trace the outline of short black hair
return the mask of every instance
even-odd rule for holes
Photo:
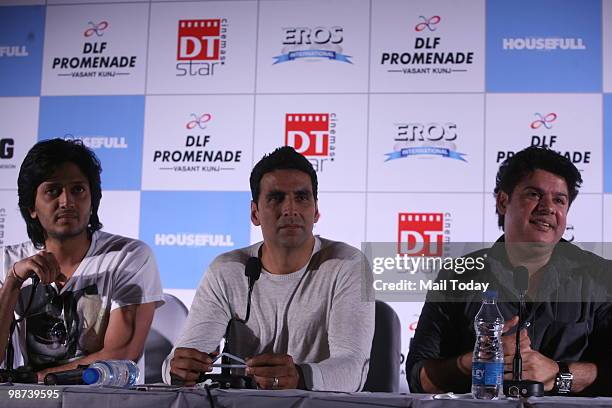
[[[308,174],[311,180],[314,199],[317,200],[318,188],[317,174],[309,160],[290,146],[284,146],[276,149],[271,153],[263,157],[254,167],[250,176],[250,187],[253,201],[257,203],[260,192],[260,184],[261,180],[265,174],[277,170],[298,170]]]
[[[547,148],[535,146],[531,146],[516,153],[512,156],[507,158],[501,165],[496,176],[496,185],[494,191],[496,197],[502,191],[506,193],[510,198],[514,189],[524,178],[529,176],[537,169],[543,170],[554,174],[564,179],[567,185],[570,205],[578,195],[578,191],[583,181],[580,172],[572,162],[564,156],[554,151]],[[498,216],[498,226],[503,229],[504,225],[504,216],[499,213],[496,206],[496,212]]]
[[[29,150],[20,168],[18,179],[18,203],[21,214],[25,221],[28,235],[35,247],[40,249],[44,247],[45,237],[45,232],[39,220],[31,217],[29,212],[35,207],[36,192],[39,185],[51,177],[59,166],[67,162],[75,164],[88,179],[91,193],[92,211],[87,229],[90,235],[103,227],[97,213],[102,195],[101,190],[101,167],[100,162],[93,151],[83,145],[80,139],[68,140],[57,138],[39,142]]]

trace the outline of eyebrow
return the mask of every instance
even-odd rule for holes
[[[545,191],[540,188],[532,186],[527,186],[524,188],[524,192],[526,190],[533,190],[538,192],[539,193],[545,193],[543,192]],[[570,196],[566,193],[562,192],[553,192],[554,195],[557,196],[569,197]]]

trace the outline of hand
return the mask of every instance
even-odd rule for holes
[[[503,329],[503,333],[502,340],[504,355],[505,358],[510,356],[510,362],[514,356],[516,345],[516,333],[508,334],[509,331],[518,324],[518,316],[514,316],[513,318],[505,322]],[[526,352],[531,351],[531,343],[526,329],[522,329],[520,335],[520,339],[521,357]],[[510,364],[510,368],[505,367],[505,371],[508,371],[512,372],[512,364]]]
[[[537,381],[544,383],[545,391],[550,391],[553,387],[555,378],[558,371],[558,366],[556,362],[546,357],[537,351],[532,349],[530,339],[526,329],[522,329],[520,335],[520,343],[522,363],[522,378]],[[512,369],[516,342],[515,333],[503,335],[502,340],[504,352],[504,379],[512,379]],[[505,322],[503,332],[506,333],[518,324],[518,317],[516,316]]]
[[[170,362],[170,374],[172,378],[172,384],[179,383],[187,386],[194,385],[197,381],[201,373],[212,371],[213,358],[217,356],[218,352],[216,351],[212,353],[204,353],[192,348],[178,348],[174,351],[174,355]]]
[[[303,379],[300,371],[294,363],[293,359],[290,355],[266,353],[246,360],[247,367],[246,372],[247,375],[253,376],[259,387],[263,389],[290,389],[303,388]],[[278,383],[274,387],[275,377]]]
[[[35,275],[39,276],[41,284],[49,284],[56,281],[56,280],[61,274],[61,269],[54,255],[50,252],[44,250],[30,257],[22,259],[14,264],[13,271],[17,278],[25,280]]]

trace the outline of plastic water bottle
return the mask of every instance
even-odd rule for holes
[[[82,377],[84,382],[91,385],[105,385],[121,387],[129,387],[135,385],[139,378],[139,368],[132,360],[106,360],[104,361],[97,361],[84,370]]]
[[[474,324],[476,335],[476,340],[473,353],[472,374],[472,393],[475,399],[498,399],[503,392],[503,381],[504,357],[501,338],[503,329],[504,321],[496,303],[497,293],[494,291],[488,291],[484,294],[481,307],[475,318]]]

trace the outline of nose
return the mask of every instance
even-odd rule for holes
[[[61,208],[71,208],[74,204],[74,200],[71,193],[68,188],[64,187],[59,197],[59,204]]]
[[[552,195],[548,194],[543,194],[540,199],[538,203],[538,211],[540,211],[549,214],[554,214],[555,210],[555,208]]]
[[[283,203],[283,216],[293,216],[297,215],[297,207],[294,201],[291,197],[286,197]]]

